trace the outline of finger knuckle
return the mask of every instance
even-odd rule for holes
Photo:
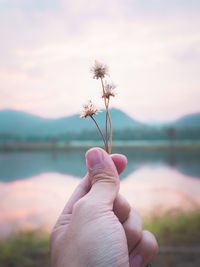
[[[134,237],[135,243],[138,243],[142,238],[142,220],[140,216],[136,211],[132,209],[131,213],[130,214],[132,217],[133,223],[131,225],[131,230],[132,234]]]
[[[118,183],[118,179],[116,179],[116,178],[112,171],[108,170],[104,171],[106,170],[96,169],[98,170],[94,170],[92,174],[92,184],[102,182],[107,183],[111,183],[115,185],[119,184]]]
[[[155,238],[155,242],[154,242],[152,250],[153,250],[153,254],[156,255],[158,254],[159,249],[158,244]]]
[[[75,213],[79,213],[82,209],[85,204],[85,200],[84,199],[80,199],[80,200],[76,202],[73,206],[72,214],[73,213],[74,214]]]
[[[85,197],[85,198],[80,199],[78,202],[76,202],[73,208],[73,213],[80,213],[78,214],[85,213],[92,212],[95,208],[96,210],[96,204],[91,200]]]
[[[137,243],[141,240],[142,236],[142,228],[139,226],[137,226],[132,229],[132,234],[134,237],[135,243]]]
[[[153,256],[157,255],[159,249],[157,241],[155,237],[151,232],[144,230],[144,234],[148,235],[149,236],[148,240],[150,241],[146,242],[149,244],[147,244],[151,253],[152,257]]]
[[[49,246],[50,246],[50,250],[52,250],[53,247],[56,242],[56,235],[54,231],[55,230],[53,230],[50,235]]]

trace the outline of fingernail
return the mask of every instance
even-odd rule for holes
[[[142,257],[139,255],[137,255],[133,258],[131,266],[136,267],[141,267],[142,265]]]
[[[97,169],[98,168],[102,166],[104,161],[103,160],[103,154],[101,150],[97,149],[93,149],[89,150],[86,154],[86,159],[87,167],[91,170]]]

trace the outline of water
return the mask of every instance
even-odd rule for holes
[[[0,153],[0,238],[7,237],[14,231],[39,227],[44,227],[50,229],[55,222],[59,213],[77,185],[86,172],[85,163],[85,149],[74,150],[47,152],[48,151],[18,152],[12,152]],[[173,209],[181,209],[190,210],[200,208],[200,151],[196,150],[192,152],[187,150],[163,150],[118,148],[115,152],[122,153],[126,155],[128,159],[128,165],[121,177],[121,192],[134,207],[144,216],[158,212],[161,214]]]
[[[43,173],[48,172],[52,173],[53,172],[70,175],[77,177],[83,177],[86,172],[85,163],[85,152],[84,148],[79,150],[57,151],[52,152],[50,151],[14,152],[0,153],[0,181],[9,182],[11,181],[24,179]],[[159,150],[125,149],[121,148],[113,151],[113,153],[121,153],[127,156],[128,160],[128,166],[120,178],[123,179],[144,165],[155,166],[165,166],[172,167],[189,176],[200,178],[200,151],[192,152],[187,151]]]

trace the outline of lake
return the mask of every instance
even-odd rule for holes
[[[30,229],[38,227],[43,227],[49,230],[55,222],[59,213],[62,209],[67,200],[86,172],[85,163],[85,149],[69,149],[66,151],[34,151],[0,152],[0,238],[6,237],[11,233],[20,229]],[[136,209],[144,216],[160,216],[167,212],[175,210],[181,210],[185,211],[199,209],[200,205],[200,152],[199,150],[149,149],[143,149],[135,148],[129,149],[121,147],[113,150],[113,153],[122,153],[126,155],[128,159],[128,165],[121,177],[121,192]]]

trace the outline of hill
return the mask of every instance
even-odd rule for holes
[[[188,128],[186,127],[191,128],[200,128],[200,113],[194,113],[192,114],[186,115],[180,118],[173,123],[174,128],[175,127],[179,127],[184,128],[182,127]]]
[[[8,134],[24,136],[24,137],[31,136],[53,136],[68,133],[79,133],[85,130],[91,130],[95,129],[94,122],[90,119],[80,119],[79,115],[77,114],[71,116],[55,119],[48,118],[44,118],[27,113],[21,111],[11,110],[0,110],[0,134]],[[131,118],[127,114],[120,110],[116,109],[111,109],[110,114],[112,118],[112,124],[114,130],[127,129],[127,128],[131,129],[142,125],[141,123]],[[104,127],[105,121],[105,110],[96,115],[96,119],[101,127]]]

